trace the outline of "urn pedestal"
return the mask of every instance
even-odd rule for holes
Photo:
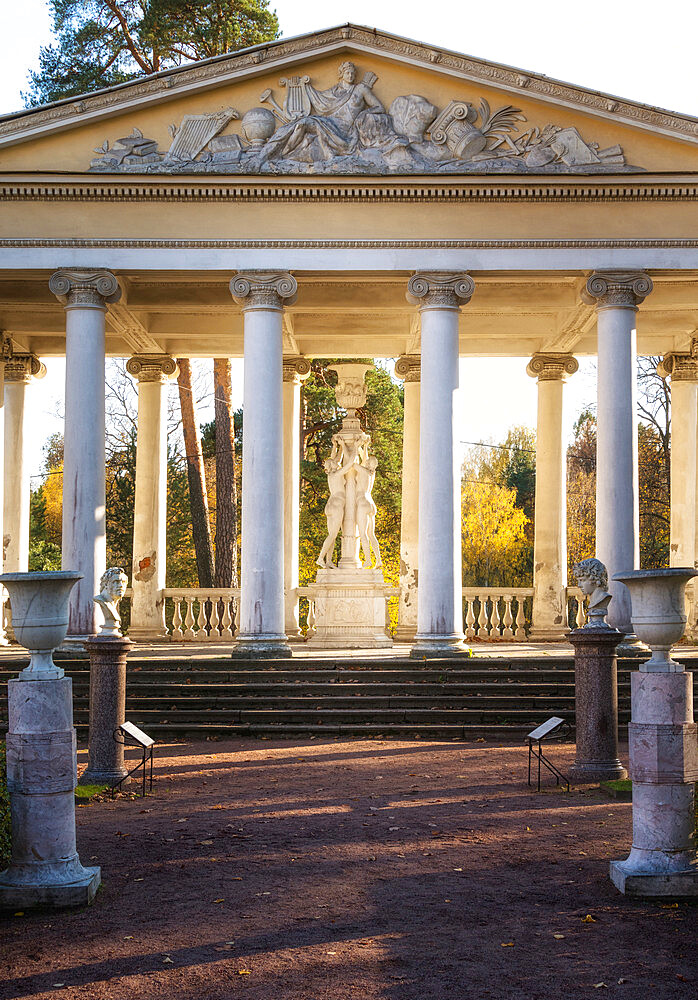
[[[13,610],[14,631],[19,642],[31,651],[31,661],[18,678],[8,681],[9,730],[7,734],[7,773],[12,825],[12,853],[10,867],[0,874],[0,909],[27,909],[46,904],[57,908],[90,904],[100,883],[100,867],[83,867],[76,851],[74,791],[77,777],[76,737],[73,725],[72,682],[52,660],[52,651],[65,636],[68,624],[68,595],[81,574],[68,572],[4,574],[0,579],[8,589]]]
[[[126,664],[128,653],[133,644],[129,638],[100,635],[87,640],[86,646],[90,659],[90,680],[88,766],[80,779],[80,784],[101,784],[116,785],[126,777],[127,771],[124,761],[124,744],[113,739],[115,731],[125,720]]]
[[[698,574],[692,568],[676,568],[656,571],[639,571],[614,576],[629,588],[632,604],[632,622],[638,636],[651,646],[653,654],[631,677],[632,720],[628,727],[630,774],[633,784],[633,838],[631,852],[626,860],[611,862],[610,873],[613,882],[622,893],[645,898],[698,898],[698,858],[695,829],[695,784],[698,779],[698,736],[693,717],[693,677],[669,655],[672,645],[680,639],[685,629],[685,585]]]
[[[357,568],[318,569],[316,582],[311,588],[315,611],[314,620],[315,631],[307,643],[308,648],[324,649],[359,648],[387,648],[393,646],[386,624],[386,591],[391,589],[386,587],[381,569]]]

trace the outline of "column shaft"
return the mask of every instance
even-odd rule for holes
[[[531,638],[539,641],[563,639],[567,628],[566,591],[567,579],[566,511],[566,465],[563,432],[563,393],[564,377],[575,372],[578,367],[576,360],[569,355],[535,355],[527,369],[529,374],[538,378],[538,399],[537,416],[533,586],[534,590]]]
[[[419,478],[419,537],[418,626],[412,656],[453,654],[463,650],[462,603],[462,568],[460,474],[454,418],[454,399],[458,386],[459,354],[459,307],[462,301],[468,301],[473,290],[473,282],[467,275],[417,274],[410,278],[408,296],[420,303],[421,325],[421,380]]]
[[[298,590],[299,584],[300,477],[300,411],[301,379],[310,374],[310,364],[305,358],[283,357],[283,450],[284,470],[283,485],[284,555],[284,582],[285,632],[289,640],[300,639]]]
[[[105,488],[105,320],[106,302],[118,300],[120,293],[115,277],[109,272],[59,271],[50,278],[50,288],[66,305],[66,362],[62,540],[62,568],[81,572],[83,577],[72,590],[69,607],[68,639],[97,633],[97,620],[93,596],[99,592],[99,582],[106,565]]]
[[[5,364],[5,414],[4,441],[5,445],[3,523],[4,547],[4,572],[27,572],[29,564],[30,483],[24,434],[26,391],[32,380],[32,376],[42,378],[45,374],[45,366],[33,355],[15,355]]]
[[[131,637],[138,640],[159,638],[167,634],[164,619],[164,589],[166,585],[167,441],[167,379],[177,373],[177,363],[169,356],[142,356],[129,359],[126,370],[138,379],[138,411],[133,549],[131,621],[129,631]]]
[[[402,473],[401,531],[400,548],[400,591],[398,611],[398,623],[395,636],[396,641],[412,642],[417,631],[418,585],[419,499],[420,398],[420,362],[418,356],[404,356],[396,363],[396,374],[404,378],[404,407]]]
[[[636,307],[652,289],[652,281],[642,273],[595,273],[587,282],[585,300],[597,302],[597,321],[598,325],[596,555],[607,567],[612,597],[607,619],[609,625],[632,635],[630,597],[625,585],[611,579],[615,574],[639,567],[639,518],[636,351]]]
[[[242,531],[240,629],[233,656],[290,656],[284,626],[284,487],[282,360],[282,301],[295,296],[296,282],[290,275],[262,272],[239,275],[231,281],[231,292],[244,309],[244,387],[242,485]]]

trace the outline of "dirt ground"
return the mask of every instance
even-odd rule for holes
[[[154,794],[145,799],[107,801],[77,808],[78,844],[82,862],[102,865],[103,884],[91,908],[0,918],[0,998],[224,1000],[241,997],[257,1000],[457,1000],[607,996],[680,1000],[698,998],[698,906],[632,902],[619,895],[608,879],[608,860],[628,855],[632,808],[590,790],[563,793],[549,783],[540,796],[526,786],[526,749],[520,746],[406,741],[325,740],[294,742],[246,741],[192,743],[158,747]],[[571,763],[574,747],[565,744],[550,751],[563,768]]]

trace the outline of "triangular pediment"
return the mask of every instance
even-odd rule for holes
[[[0,118],[0,169],[6,172],[67,172],[108,174],[313,175],[344,176],[491,174],[601,174],[646,171],[698,172],[698,119],[668,112],[366,28],[347,25],[307,35],[278,41],[169,71],[86,96]]]

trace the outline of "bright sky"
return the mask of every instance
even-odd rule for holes
[[[456,4],[451,0],[433,0],[427,5],[394,0],[336,0],[331,4],[317,0],[279,0],[274,4],[284,35],[288,37],[350,21],[546,75],[619,96],[694,115],[698,113],[695,62],[695,40],[698,33],[698,4],[693,0],[669,0],[661,6],[647,0],[613,5],[606,0],[586,0],[575,4],[552,0],[500,0],[495,4]],[[461,362],[461,436],[467,440],[500,440],[514,423],[535,426],[536,400],[535,382],[525,375],[524,359],[499,360],[481,359]],[[6,42],[0,67],[0,112],[22,108],[20,91],[25,88],[28,69],[36,64],[40,45],[50,42],[50,24],[46,0],[25,0],[17,5],[0,0],[4,8],[2,23]],[[30,435],[33,473],[40,469],[40,448],[47,434],[62,427],[56,411],[62,409],[63,362],[48,359],[49,372],[36,399]],[[587,360],[568,384],[565,421],[568,431],[580,409],[595,399],[593,363]],[[241,398],[241,380],[237,378],[237,396]]]

